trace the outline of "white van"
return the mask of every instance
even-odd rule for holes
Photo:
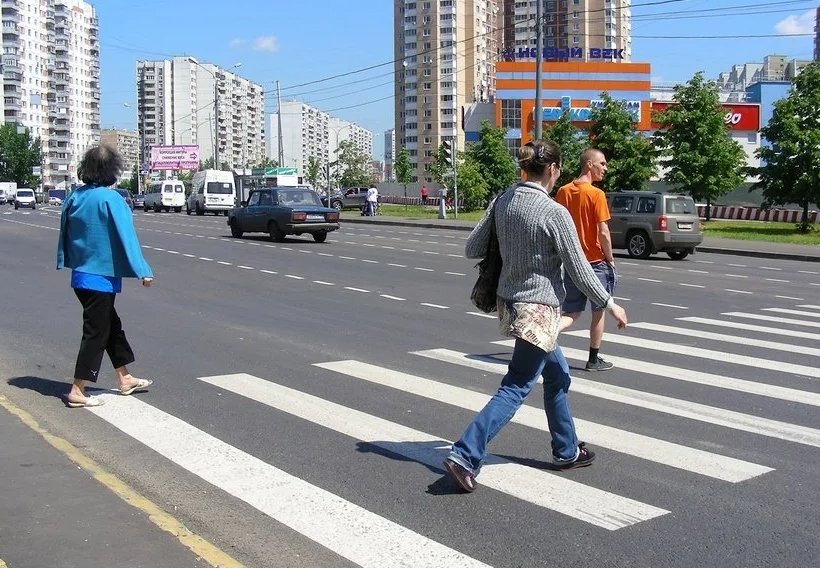
[[[172,209],[177,213],[181,212],[185,202],[185,191],[183,182],[176,179],[168,179],[151,183],[146,189],[143,210],[147,212],[152,209],[156,212],[163,210],[167,212]]]
[[[236,196],[233,173],[229,171],[214,170],[210,169],[197,172],[193,175],[192,181],[191,192],[186,201],[186,212],[189,216],[193,211],[198,215],[203,215],[207,212],[218,214],[222,212],[227,216],[230,210],[234,209]]]

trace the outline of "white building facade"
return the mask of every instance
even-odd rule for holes
[[[384,181],[394,181],[395,177],[396,142],[395,129],[390,129],[384,132]]]
[[[212,64],[204,64],[191,57],[176,57],[170,60],[137,62],[138,127],[140,138],[140,160],[147,163],[151,145],[199,145],[202,161],[215,157],[215,145],[218,144],[218,158],[221,165],[230,168],[250,167],[261,163],[265,155],[264,119],[264,92],[262,86]]]
[[[100,142],[99,27],[94,6],[81,0],[2,0],[2,84],[3,96],[0,107],[4,121],[28,129],[32,137],[41,139],[43,159],[42,168],[42,181],[44,188],[65,187],[78,182],[77,166],[86,149]]]

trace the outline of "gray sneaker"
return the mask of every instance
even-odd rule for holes
[[[613,363],[606,361],[599,356],[595,362],[587,362],[585,366],[585,371],[604,371],[612,369],[615,365]]]

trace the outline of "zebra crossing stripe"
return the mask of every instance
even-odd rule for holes
[[[814,406],[820,406],[820,393],[805,391],[739,379],[682,368],[641,361],[607,354],[606,359],[620,368],[633,371],[650,374],[656,377],[661,377],[730,390]],[[562,347],[562,351],[566,358],[585,362],[588,358],[588,351],[570,348]]]
[[[776,323],[781,323],[791,325],[796,325],[805,327],[820,328],[820,322],[808,321],[758,314],[739,312],[728,312],[720,314],[726,316],[746,318],[760,321],[764,321]]]
[[[753,331],[773,335],[778,335],[820,341],[820,334],[807,332],[797,331],[779,328],[749,324],[739,322],[697,317],[682,317],[684,318],[677,318],[681,321],[728,328],[740,330]]]
[[[765,436],[817,447],[820,447],[820,430],[781,422],[710,406],[584,379],[572,377],[572,387],[575,392],[643,408]],[[507,365],[498,363],[485,357],[472,356],[443,349],[432,350],[450,359],[453,363],[500,374],[506,374]],[[507,347],[512,345],[506,341],[493,342]]]
[[[816,310],[820,310],[820,305],[805,304],[801,304],[796,307],[803,308],[804,308]]]
[[[438,436],[426,433],[296,390],[248,374],[237,374],[199,379],[202,381],[359,440],[364,441],[438,470],[450,449],[451,443]],[[481,470],[480,484],[526,501],[608,530],[616,530],[669,513],[665,510],[576,482],[540,469],[520,465],[496,456],[488,456]]]
[[[805,311],[782,308],[764,308],[762,311],[778,313],[793,315],[803,316],[807,317],[820,318],[820,313]]]
[[[730,482],[740,482],[773,470],[767,467],[611,427],[575,418],[575,423],[585,440],[593,444],[657,463],[698,474]],[[461,408],[479,412],[487,402],[489,395],[389,369],[355,361],[338,361],[318,364],[316,366],[349,376]],[[524,404],[511,421],[543,432],[546,427],[543,410]],[[433,353],[422,351],[413,354],[428,357]]]
[[[626,345],[635,348],[641,348],[678,354],[736,364],[755,368],[759,368],[815,378],[820,378],[820,368],[783,362],[725,352],[645,339],[617,334],[607,334],[607,343]],[[579,331],[563,332],[564,335],[589,338],[589,330],[577,330]]]
[[[800,354],[820,356],[820,349],[803,346],[797,347],[795,345],[732,335],[715,333],[686,328],[643,322],[629,324],[630,328],[634,328],[685,336],[706,339],[728,343],[745,345],[793,353],[799,350]]]
[[[105,405],[87,409],[171,461],[231,495],[249,504],[265,514],[362,567],[375,568],[399,565],[428,567],[455,566],[483,567],[487,565],[421,535],[283,471],[220,440],[173,416],[131,397],[102,393]],[[221,377],[211,377],[217,382]]]

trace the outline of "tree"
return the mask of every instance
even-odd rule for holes
[[[264,157],[261,162],[252,167],[257,169],[266,168],[275,168],[279,165],[277,161],[269,157]]]
[[[0,128],[0,181],[16,182],[19,187],[37,188],[40,184],[40,176],[34,175],[32,168],[41,166],[42,160],[40,137],[32,140],[29,129],[21,129],[18,133],[18,126],[13,123],[5,123]]]
[[[428,165],[427,170],[435,182],[450,191],[453,188],[452,165],[448,162],[445,151],[443,142],[433,153],[432,160]]]
[[[465,153],[465,160],[472,160],[480,175],[485,181],[490,192],[496,193],[505,189],[514,183],[517,178],[517,166],[513,161],[504,144],[505,129],[493,127],[487,120],[481,124],[479,142],[468,146]]]
[[[305,177],[312,187],[317,187],[322,177],[323,168],[321,163],[315,156],[309,156],[305,169]]]
[[[761,188],[765,207],[795,203],[800,205],[802,212],[798,230],[804,234],[812,228],[807,216],[810,203],[820,206],[820,64],[812,63],[803,69],[795,79],[787,97],[775,103],[772,117],[768,124],[761,129],[761,134],[768,144],[756,151],[763,165],[755,170],[760,179],[751,189]]]
[[[561,150],[562,162],[561,174],[555,185],[556,189],[570,182],[579,175],[580,158],[586,146],[584,133],[573,125],[568,112],[564,112],[557,122],[549,129],[543,133],[543,139],[555,142]]]
[[[395,180],[403,185],[405,199],[407,196],[407,185],[411,180],[411,172],[412,166],[410,160],[409,154],[406,148],[402,146],[398,153],[394,164]]]
[[[466,210],[473,210],[482,208],[486,205],[489,192],[489,187],[481,172],[480,168],[473,158],[466,154],[463,159],[458,162],[457,170],[459,198]]]
[[[373,183],[373,178],[371,162],[368,156],[363,152],[350,140],[345,140],[339,143],[338,150],[338,157],[337,161],[341,172],[339,183],[341,187],[369,186]]]
[[[213,157],[208,157],[205,161],[201,163],[200,170],[214,169],[214,166],[215,162]]]
[[[740,185],[744,182],[745,156],[741,146],[728,136],[728,131],[716,84],[704,81],[703,74],[699,72],[684,85],[677,85],[674,90],[673,105],[656,115],[655,119],[661,127],[656,137],[656,145],[665,157],[661,161],[661,165],[668,169],[663,179],[674,187],[675,191],[688,194],[697,202],[706,201],[706,219],[710,218],[712,202]]]
[[[635,131],[633,117],[627,110],[624,102],[614,100],[608,93],[602,92],[603,105],[592,109],[590,119],[592,123],[589,131],[590,145],[604,153],[608,164],[608,171],[600,185],[605,191],[616,190],[641,190],[656,171],[655,160],[656,153],[651,141]]]

